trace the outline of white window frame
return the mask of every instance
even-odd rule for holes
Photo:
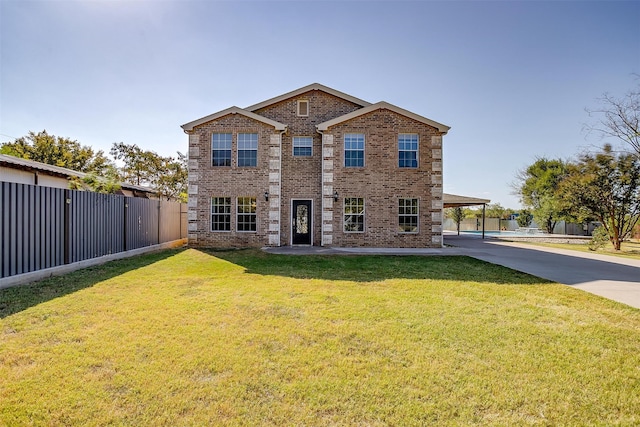
[[[399,133],[398,136],[398,168],[403,169],[415,169],[419,168],[420,162],[419,153],[420,143],[420,139],[418,133]],[[400,166],[400,151],[405,152],[415,152],[416,162],[416,166]],[[403,136],[415,136],[416,142],[416,150],[400,150],[400,138]]]
[[[364,168],[366,164],[365,162],[366,156],[365,147],[366,149],[366,137],[364,133],[345,133],[343,136],[343,164],[345,168]],[[347,162],[346,153],[348,151],[362,151],[362,165],[354,166],[347,166]],[[346,141],[347,137],[353,135],[362,136],[362,150],[357,150],[351,149],[347,150],[346,145]]]
[[[307,136],[296,136],[292,138],[292,155],[295,157],[312,157],[313,155],[313,137]],[[310,148],[311,150],[310,154],[307,155],[295,154],[295,149],[298,148]],[[300,146],[296,147],[296,140],[310,140],[310,145],[308,146]]]
[[[303,100],[297,100],[296,107],[296,112],[298,117],[308,117],[309,115],[309,100],[305,100],[307,99]],[[306,104],[306,114],[301,114],[301,107],[300,109],[301,104]]]
[[[210,211],[211,219],[210,217],[211,227],[210,226],[211,232],[220,233],[228,233],[232,231],[232,225],[231,221],[232,215],[231,211],[233,208],[232,197],[226,196],[212,196],[210,200],[210,204],[211,206]],[[229,219],[229,230],[215,230],[214,227],[213,215],[228,215]],[[229,199],[229,213],[213,213],[214,206],[214,202],[213,204],[214,199]]]
[[[343,232],[350,234],[361,234],[365,232],[366,226],[366,222],[365,224],[366,218],[365,214],[366,212],[365,201],[365,197],[344,197],[343,200]],[[347,223],[346,222],[346,216],[362,216],[362,230],[347,230],[346,227]],[[353,199],[362,200],[362,213],[347,213],[345,212],[347,205],[347,199]]]
[[[420,230],[420,198],[412,197],[399,197],[398,200],[398,232],[400,234],[419,234]],[[417,202],[416,209],[417,207],[417,212],[414,214],[400,214],[400,200],[416,200]],[[400,217],[416,217],[416,231],[404,231],[400,229]]]
[[[225,132],[215,132],[211,134],[211,167],[232,167],[233,149],[233,133]],[[214,147],[214,137],[217,135],[230,135],[230,145],[228,150],[225,148],[224,150],[216,149]],[[229,151],[229,165],[214,165],[214,151]]]
[[[255,132],[238,132],[236,136],[237,152],[236,159],[237,157],[237,167],[258,167],[258,155],[259,137],[259,133]],[[240,165],[240,151],[246,152],[251,151],[255,151],[256,165]],[[248,149],[243,147],[247,141],[243,140],[241,142],[241,135],[255,135],[256,137],[255,143],[256,143],[255,149],[253,148]],[[241,144],[243,144],[243,146],[241,149]]]
[[[257,233],[258,229],[257,212],[258,211],[257,206],[257,197],[249,196],[237,196],[236,199],[236,224],[235,231],[239,233]],[[239,219],[240,215],[252,215],[255,217],[255,221],[256,229],[254,230],[238,230],[240,223]],[[255,212],[251,213],[239,212],[238,211],[241,206],[246,206],[240,204],[240,199],[251,199],[255,200]]]

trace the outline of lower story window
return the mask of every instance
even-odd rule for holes
[[[255,232],[257,230],[256,225],[256,197],[237,197],[237,212],[236,225],[237,231]]]
[[[418,233],[418,224],[419,204],[417,198],[401,198],[399,201],[399,210],[398,225],[399,223],[398,231],[402,233]]]
[[[211,225],[212,231],[231,231],[231,197],[213,197],[211,207]]]
[[[344,232],[364,232],[364,215],[365,211],[364,206],[364,198],[344,198]]]

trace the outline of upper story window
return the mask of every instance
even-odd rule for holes
[[[418,231],[419,198],[399,198],[399,204],[398,229],[400,233],[417,233]]]
[[[238,167],[251,166],[257,166],[257,157],[258,135],[257,133],[238,133],[237,137],[238,137],[237,143],[238,149]]]
[[[364,198],[344,198],[344,219],[343,226],[344,232],[364,232],[364,216],[365,212],[364,203]]]
[[[214,133],[212,136],[212,166],[231,166],[232,133]]]
[[[401,168],[418,168],[418,134],[400,134],[398,138],[398,148],[399,162],[398,166]]]
[[[344,134],[344,149],[345,167],[364,167],[364,134]]]
[[[307,100],[298,100],[297,103],[297,115],[303,117],[308,117],[309,115],[309,101]]]
[[[293,156],[312,156],[313,137],[293,137]]]

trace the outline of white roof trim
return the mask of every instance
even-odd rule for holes
[[[434,127],[444,134],[445,134],[449,131],[450,127],[432,120],[406,110],[383,101],[382,101],[344,115],[338,117],[334,119],[318,124],[316,128],[320,131],[325,131],[329,128],[338,124],[352,119],[379,109],[386,109],[420,122],[428,125]]]
[[[274,127],[276,130],[283,131],[286,129],[287,125],[281,123],[267,118],[246,110],[245,110],[235,106],[229,108],[182,125],[183,130],[188,132],[193,130],[194,127],[230,114],[239,114]]]
[[[254,111],[279,102],[302,94],[314,90],[319,90],[354,103],[363,107],[371,105],[371,103],[352,96],[347,94],[317,83],[314,83],[298,89],[253,105],[245,108],[248,111]]]

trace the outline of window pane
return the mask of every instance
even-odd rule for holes
[[[417,156],[418,150],[418,134],[400,134],[398,137],[398,160],[399,158],[398,166],[401,168],[417,168],[418,166]]]
[[[364,216],[365,212],[364,207],[364,198],[344,198],[344,224],[343,228],[345,232],[364,232]]]
[[[231,217],[231,198],[227,197],[212,197],[212,214],[211,225],[212,231],[230,231]]]
[[[311,156],[312,152],[313,138],[311,137],[293,137],[293,156]]]
[[[345,134],[344,137],[345,163],[345,167],[364,167],[364,134]]]
[[[398,210],[399,214],[398,219],[398,231],[404,233],[418,233],[418,225],[419,201],[416,197],[410,199],[399,199],[398,206]]]
[[[230,133],[214,133],[212,136],[212,166],[231,166],[231,158],[232,136]]]
[[[256,231],[256,225],[257,221],[256,212],[256,197],[239,197],[237,200],[237,231]]]

